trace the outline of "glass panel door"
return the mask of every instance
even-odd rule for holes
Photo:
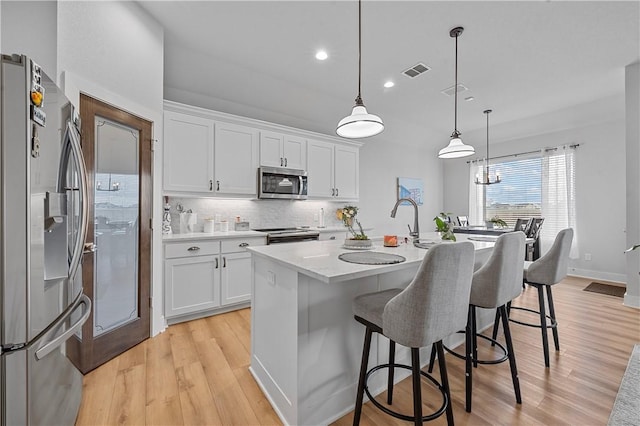
[[[96,115],[95,121],[94,230],[96,250],[94,256],[94,336],[98,336],[139,318],[138,305],[138,254],[139,234],[138,230],[139,204],[139,164],[140,138],[138,130]]]

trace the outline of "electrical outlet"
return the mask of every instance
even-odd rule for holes
[[[590,253],[585,253],[584,258],[585,261],[591,261],[592,259],[592,254]]]
[[[313,217],[313,221],[316,222],[318,222],[319,218],[318,214],[316,213],[314,213]]]

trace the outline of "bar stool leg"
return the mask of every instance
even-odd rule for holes
[[[387,402],[390,406],[392,403],[393,396],[394,378],[394,369],[393,365],[395,362],[395,342],[390,339],[389,352],[389,363],[390,365],[388,371],[388,381]]]
[[[472,402],[472,338],[471,321],[471,317],[472,313],[469,309],[467,324],[465,330],[465,370],[466,408],[466,412],[471,412]]]
[[[419,348],[411,348],[412,368],[413,389],[414,409],[414,425],[422,425],[422,408],[421,385],[420,363]]]
[[[474,305],[470,305],[471,315],[471,325],[472,331],[471,335],[472,339],[472,347],[473,355],[472,359],[474,368],[477,368],[478,364],[477,359],[478,361],[477,344],[477,329],[476,312],[476,308]]]
[[[557,321],[556,319],[551,286],[544,286],[546,287],[548,306],[549,304],[549,310],[550,316],[553,320],[555,324],[552,329],[555,348],[556,352],[560,350],[559,345],[559,339],[557,327]]]
[[[432,344],[432,345],[429,364],[428,369],[428,373],[432,373],[433,371],[435,361],[436,353],[436,348],[435,344]]]
[[[442,340],[435,343],[437,349],[439,364],[440,371],[441,383],[444,389],[448,402],[446,410],[447,422],[449,426],[454,425],[453,411],[450,391],[447,372]]]
[[[507,346],[508,355],[513,384],[517,403],[522,404],[519,380],[516,363],[514,350],[511,337],[507,312],[506,306],[504,305],[497,309],[501,313],[505,338]]]
[[[539,305],[540,313],[540,320],[542,337],[544,357],[545,363],[545,367],[549,367],[549,357],[548,340],[545,307],[544,294],[543,285],[536,285],[538,292]]]
[[[493,341],[491,343],[491,347],[495,346],[495,342],[494,342],[497,338],[499,325],[500,321],[500,314],[498,310],[496,310],[494,321],[494,323],[492,333],[492,337]]]
[[[365,339],[364,341],[362,359],[357,392],[356,404],[354,414],[353,425],[355,426],[359,425],[362,410],[366,372],[367,374],[368,361],[370,350],[372,334],[372,328],[366,327]]]

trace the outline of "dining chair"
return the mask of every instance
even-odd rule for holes
[[[532,221],[526,234],[528,239],[529,238],[534,240],[534,242],[528,245],[527,249],[526,260],[530,261],[534,261],[538,259],[540,255],[540,249],[539,238],[544,218],[532,218]]]
[[[567,228],[558,233],[552,246],[546,254],[533,262],[524,262],[523,282],[537,288],[539,309],[538,311],[524,307],[510,306],[509,313],[509,321],[522,325],[541,329],[544,355],[545,367],[549,367],[548,328],[552,329],[555,348],[559,352],[559,338],[557,328],[557,323],[551,287],[564,279],[567,275],[569,255],[574,233],[573,229]],[[514,319],[511,314],[511,310],[519,310],[539,314],[539,324],[529,323]],[[547,301],[549,314],[547,316],[543,290],[546,289]],[[494,323],[493,335],[495,340],[497,329]]]
[[[356,296],[352,305],[355,320],[366,327],[353,424],[359,425],[365,392],[373,405],[387,414],[416,424],[435,419],[446,412],[447,424],[454,425],[453,410],[442,342],[443,338],[466,326],[474,260],[474,244],[467,242],[437,244],[429,249],[423,259],[415,276],[405,289],[392,289]],[[412,371],[413,395],[413,417],[390,409],[377,401],[368,389],[367,382],[372,373],[384,368],[388,369],[387,386],[387,402],[390,406],[393,401],[394,369],[399,368]],[[390,341],[388,363],[379,365],[368,370],[369,354],[373,332],[386,336]],[[443,397],[443,405],[432,413],[422,416],[421,375],[438,388]],[[440,369],[440,382],[421,369],[419,348],[436,344]],[[395,343],[411,348],[411,366],[395,363]],[[465,345],[470,349],[470,337]]]
[[[457,216],[457,219],[459,226],[463,227],[467,227],[468,225],[468,217],[466,216]]]
[[[524,236],[528,235],[529,230],[532,222],[533,222],[533,218],[518,218],[516,221],[513,231],[521,231],[526,235]]]

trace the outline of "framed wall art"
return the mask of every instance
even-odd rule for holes
[[[418,178],[413,178],[397,177],[397,195],[398,199],[405,198],[409,198],[415,201],[417,205],[423,205],[423,199],[424,189],[423,180]],[[409,205],[409,202],[403,202],[402,205]]]

